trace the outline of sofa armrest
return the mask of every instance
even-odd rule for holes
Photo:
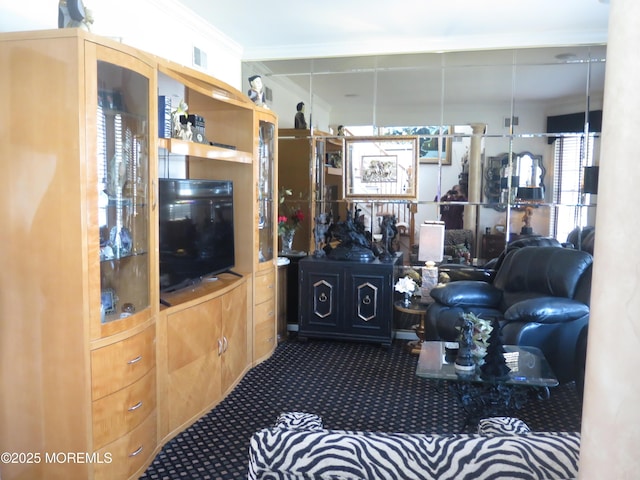
[[[490,283],[492,282],[495,275],[495,270],[464,265],[448,264],[438,266],[438,272],[446,274],[452,282],[465,280],[482,281]]]
[[[490,307],[494,308],[498,306],[502,298],[502,292],[489,283],[481,281],[463,280],[440,285],[432,289],[430,293],[432,298],[441,304],[453,307]]]
[[[321,430],[324,428],[322,418],[317,415],[304,412],[287,412],[279,415],[276,421],[275,427],[287,429],[288,428],[294,429],[309,430]]]
[[[583,317],[589,314],[589,307],[585,304],[576,300],[558,297],[548,297],[544,296],[525,300],[515,303],[504,312],[504,321],[534,322],[544,324],[563,323],[572,321]]]

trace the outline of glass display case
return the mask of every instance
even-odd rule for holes
[[[149,281],[149,167],[149,80],[137,72],[100,60],[97,67],[98,77],[96,163],[97,161],[98,217],[100,254],[101,323],[106,323],[130,316],[136,312],[148,308],[150,304]]]
[[[274,221],[273,217],[274,203],[274,187],[275,133],[275,125],[269,121],[259,120],[259,147],[258,170],[258,257],[259,263],[269,262],[273,260],[274,252]]]

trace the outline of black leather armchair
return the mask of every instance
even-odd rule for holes
[[[468,280],[480,280],[492,282],[495,275],[507,254],[516,249],[528,246],[543,246],[564,247],[557,239],[550,237],[545,237],[536,235],[532,235],[509,242],[505,250],[497,257],[491,260],[481,267],[475,267],[463,265],[449,264],[444,264],[439,267],[439,272],[447,274],[451,281]]]
[[[501,337],[504,344],[533,346],[541,349],[560,382],[564,383],[575,380],[576,368],[576,347],[579,334],[588,322],[592,256],[586,252],[556,247],[523,247],[507,253],[492,283],[480,281],[457,281],[433,288],[431,295],[435,301],[429,306],[426,316],[426,340],[457,341],[461,313],[472,312],[486,319],[497,319],[501,329]]]

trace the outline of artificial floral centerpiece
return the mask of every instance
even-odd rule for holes
[[[483,319],[471,312],[462,314],[462,318],[464,322],[464,326],[456,328],[461,332],[461,338],[465,333],[465,328],[469,328],[468,336],[469,334],[471,344],[470,345],[472,355],[474,356],[477,364],[482,366],[489,344],[489,340],[493,327],[490,320]],[[462,337],[460,341],[465,341]]]
[[[411,305],[411,297],[417,288],[416,282],[408,275],[407,275],[399,279],[398,280],[395,285],[395,291],[405,294],[404,295],[403,305],[407,307]]]
[[[304,219],[304,212],[298,207],[291,208],[286,214],[280,213],[278,217],[278,233],[282,240],[282,251],[286,253],[291,252],[292,243],[296,231]],[[279,203],[282,209],[286,197],[293,194],[293,190],[282,187],[279,194]]]

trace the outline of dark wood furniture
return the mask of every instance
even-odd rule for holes
[[[310,257],[300,260],[299,265],[300,288],[299,293],[299,338],[315,337],[376,342],[388,347],[391,343],[393,334],[394,286],[402,264],[402,254],[398,253],[393,260],[386,262],[376,260],[369,262],[353,262]]]
[[[482,238],[482,246],[481,257],[486,260],[496,258],[504,251],[505,247],[505,234],[484,234]]]

